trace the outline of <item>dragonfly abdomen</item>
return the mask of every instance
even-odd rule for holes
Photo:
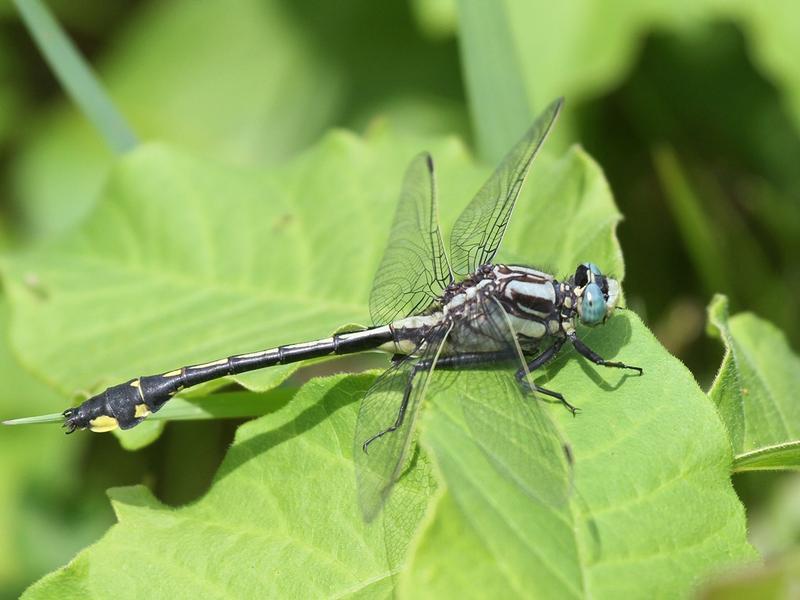
[[[64,412],[65,426],[69,432],[87,428],[97,432],[109,431],[117,428],[128,429],[136,425],[150,414],[156,412],[179,391],[203,383],[224,377],[280,364],[287,364],[333,354],[347,354],[375,348],[395,338],[390,326],[383,326],[350,333],[339,334],[319,340],[287,345],[252,353],[237,355],[215,361],[182,367],[162,374],[138,377],[121,384],[110,387],[76,407]]]

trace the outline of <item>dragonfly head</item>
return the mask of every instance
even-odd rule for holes
[[[577,298],[577,310],[580,320],[584,325],[593,326],[603,323],[613,313],[619,299],[619,283],[616,279],[604,276],[598,267],[592,263],[584,263],[579,265],[573,278],[574,287]]]

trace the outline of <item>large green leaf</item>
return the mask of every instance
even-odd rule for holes
[[[725,347],[725,354],[718,374],[709,392],[709,396],[717,405],[729,431],[735,454],[741,457],[741,470],[760,468],[797,468],[797,451],[794,445],[784,443],[800,440],[800,406],[797,395],[800,384],[800,358],[792,352],[783,333],[771,324],[747,312],[729,318],[727,297],[716,295],[709,307],[709,332],[721,339]]]
[[[477,439],[464,424],[459,408],[466,400],[456,392],[439,394],[426,424],[423,442],[431,448],[447,488],[418,542],[415,556],[403,580],[406,590],[424,590],[431,598],[447,592],[456,596],[490,593],[497,597],[683,597],[704,575],[755,555],[747,543],[743,510],[728,479],[731,459],[726,433],[715,411],[686,368],[666,352],[634,315],[626,314],[612,318],[604,327],[584,333],[584,340],[601,355],[644,367],[644,376],[631,376],[617,370],[597,368],[570,351],[548,370],[547,387],[558,390],[583,411],[574,419],[560,406],[550,406],[571,445],[575,463],[574,489],[568,504],[552,506],[539,504],[527,493],[526,472],[499,467],[507,440],[501,427],[492,438]]]
[[[431,486],[420,458],[413,474],[397,485],[386,515],[392,526],[364,525],[356,500],[352,455],[355,417],[359,400],[375,377],[366,375],[313,380],[282,410],[241,427],[208,495],[190,506],[174,509],[159,504],[144,487],[118,488],[110,492],[119,521],[100,542],[79,555],[70,565],[39,582],[26,594],[26,598],[46,598],[64,594],[66,589],[85,598],[150,598],[156,589],[162,597],[242,598],[359,597],[388,597],[407,544],[423,511]]]

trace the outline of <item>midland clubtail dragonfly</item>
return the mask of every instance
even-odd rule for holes
[[[182,390],[212,380],[257,369],[319,357],[379,349],[393,353],[391,368],[379,376],[362,400],[356,426],[355,458],[360,502],[365,518],[372,519],[379,511],[407,461],[413,438],[413,426],[434,369],[452,372],[511,362],[517,364],[517,409],[516,414],[531,417],[526,432],[542,438],[560,439],[540,407],[523,392],[535,392],[559,401],[574,414],[577,410],[561,394],[535,384],[529,375],[555,357],[567,341],[578,353],[598,365],[643,371],[638,367],[603,359],[578,338],[575,327],[577,319],[589,327],[603,323],[615,311],[620,293],[618,281],[605,275],[592,263],[581,264],[567,280],[557,281],[552,275],[526,266],[492,264],[533,159],[541,147],[562,107],[561,98],[550,104],[508,154],[458,218],[451,232],[449,259],[438,224],[433,161],[426,152],[417,156],[407,169],[387,248],[376,274],[369,303],[373,327],[309,342],[292,344],[136,378],[111,387],[62,414],[67,433],[86,428],[97,432],[132,428]]]

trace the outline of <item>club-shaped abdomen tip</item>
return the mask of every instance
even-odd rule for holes
[[[64,421],[63,426],[68,434],[80,429],[89,429],[94,432],[106,432],[111,431],[119,427],[119,421],[113,413],[113,409],[109,405],[107,395],[108,389],[103,392],[90,398],[78,406],[64,411]]]
[[[118,428],[125,430],[135,426],[152,413],[157,411],[164,403],[170,399],[174,390],[179,388],[179,380],[159,375],[132,379],[124,383],[110,387],[79,405],[64,412],[64,425],[69,432],[79,429],[88,429],[98,433],[112,431]],[[142,389],[147,386],[147,391]]]

